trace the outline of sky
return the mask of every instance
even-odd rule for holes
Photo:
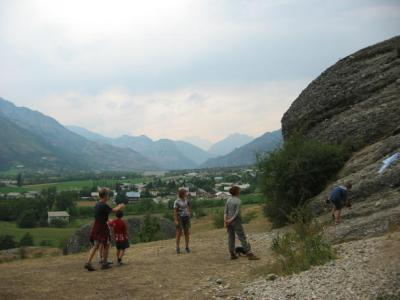
[[[25,106],[53,117],[65,125],[77,125],[108,136],[145,134],[154,139],[162,138],[183,139],[187,137],[199,137],[215,142],[236,131],[256,137],[266,132],[280,128],[281,117],[302,90],[326,68],[354,51],[400,34],[400,0],[344,0],[330,1],[308,0],[148,0],[144,1],[124,0],[67,0],[0,0],[0,96],[20,106]]]

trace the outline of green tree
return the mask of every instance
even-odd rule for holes
[[[0,235],[0,250],[2,250],[11,249],[16,247],[16,243],[13,236],[11,235]]]
[[[21,213],[17,220],[17,225],[22,228],[31,228],[35,227],[37,223],[37,218],[36,213],[33,209],[29,209]]]
[[[335,175],[344,164],[348,156],[341,146],[321,143],[313,140],[307,140],[299,136],[295,136],[284,143],[283,147],[274,151],[258,162],[258,166],[261,173],[261,188],[266,196],[267,200],[265,208],[265,213],[271,220],[275,227],[283,226],[287,223],[288,217],[294,208],[304,205],[307,200],[321,192],[330,178]]]
[[[75,207],[75,201],[77,201],[77,193],[72,191],[64,191],[57,194],[55,202],[55,205],[58,210],[66,211]]]
[[[22,236],[22,237],[19,243],[19,246],[33,246],[34,242],[33,236],[32,236],[29,232]]]

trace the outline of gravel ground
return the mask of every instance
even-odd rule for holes
[[[265,278],[260,278],[246,285],[242,293],[230,299],[375,299],[384,295],[388,299],[400,299],[400,234],[396,233],[389,236],[345,243],[336,246],[338,259],[321,266],[317,266],[305,272],[287,277],[279,277],[273,281]]]

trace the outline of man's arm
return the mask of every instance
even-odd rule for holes
[[[238,203],[236,207],[236,208],[234,215],[226,222],[230,223],[238,216],[240,209],[240,203]]]

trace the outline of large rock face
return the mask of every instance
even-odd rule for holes
[[[334,238],[339,241],[348,240],[381,234],[389,229],[392,224],[400,224],[400,161],[395,162],[382,174],[377,173],[384,159],[395,153],[400,151],[400,37],[396,37],[361,50],[343,59],[325,71],[304,90],[285,114],[282,120],[282,129],[285,140],[297,132],[305,136],[326,142],[337,143],[345,142],[351,145],[355,152],[338,175],[336,180],[328,185],[325,191],[310,201],[313,208],[320,212],[328,209],[324,203],[332,186],[348,181],[353,181],[353,189],[350,195],[353,200],[353,209],[344,213],[345,222],[337,227]]]
[[[285,140],[297,131],[301,132],[307,136],[330,142],[340,142],[347,139],[357,149],[370,144],[379,140],[384,136],[393,133],[400,126],[400,36],[388,40],[361,50],[341,60],[326,70],[306,88],[294,102],[282,118],[282,130]]]

